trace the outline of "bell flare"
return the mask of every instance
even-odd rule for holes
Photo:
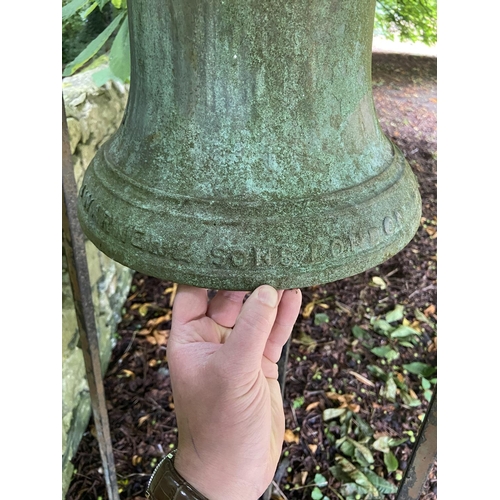
[[[252,290],[264,282],[278,289],[300,288],[334,281],[362,272],[383,262],[401,250],[412,238],[420,224],[421,202],[416,180],[402,153],[394,146],[394,160],[383,173],[358,186],[318,197],[273,199],[205,198],[173,194],[154,187],[133,182],[106,162],[104,148],[98,154],[80,191],[78,209],[83,230],[98,248],[115,260],[135,270],[158,278],[210,289]]]

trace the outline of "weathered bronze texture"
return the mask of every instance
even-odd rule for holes
[[[103,466],[103,471],[109,500],[119,500],[119,496],[116,473],[103,382],[98,337],[93,306],[90,280],[85,249],[85,240],[77,216],[77,190],[74,174],[65,110],[63,101],[62,110],[62,150],[63,246],[67,262],[81,344],[98,442]]]
[[[95,245],[115,260],[143,273],[176,282],[217,289],[251,290],[264,282],[282,289],[332,282],[376,266],[404,248],[418,228],[422,205],[416,180],[401,152],[382,134],[374,109],[371,88],[371,49],[375,0],[362,1],[286,0],[258,1],[228,0],[129,0],[132,69],[130,95],[123,123],[113,138],[101,147],[86,174],[79,196],[79,216],[83,229]]]

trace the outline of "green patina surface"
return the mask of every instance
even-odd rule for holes
[[[136,270],[165,279],[203,287],[250,290],[265,282],[280,288],[302,287],[337,280],[377,265],[403,248],[415,234],[420,218],[420,198],[415,178],[403,157],[383,135],[375,115],[371,91],[371,47],[375,1],[316,0],[294,1],[136,0],[129,6],[132,65],[130,97],[123,122],[115,136],[100,149],[88,170],[80,194],[79,213],[84,230],[93,242],[111,257]]]

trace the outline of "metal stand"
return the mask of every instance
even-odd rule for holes
[[[92,409],[103,466],[104,476],[109,500],[119,500],[119,496],[116,475],[102,376],[99,347],[92,299],[91,288],[86,256],[84,236],[79,224],[76,211],[77,191],[74,175],[65,110],[63,101],[62,110],[62,142],[63,170],[62,174],[63,214],[63,242],[72,290],[87,378],[89,387]]]

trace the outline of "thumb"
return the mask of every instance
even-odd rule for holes
[[[267,340],[272,330],[276,318],[279,299],[278,292],[272,287],[268,285],[262,285],[253,292],[244,304],[234,326],[233,330],[220,350],[232,367],[240,366],[245,372],[260,369],[263,355]]]

